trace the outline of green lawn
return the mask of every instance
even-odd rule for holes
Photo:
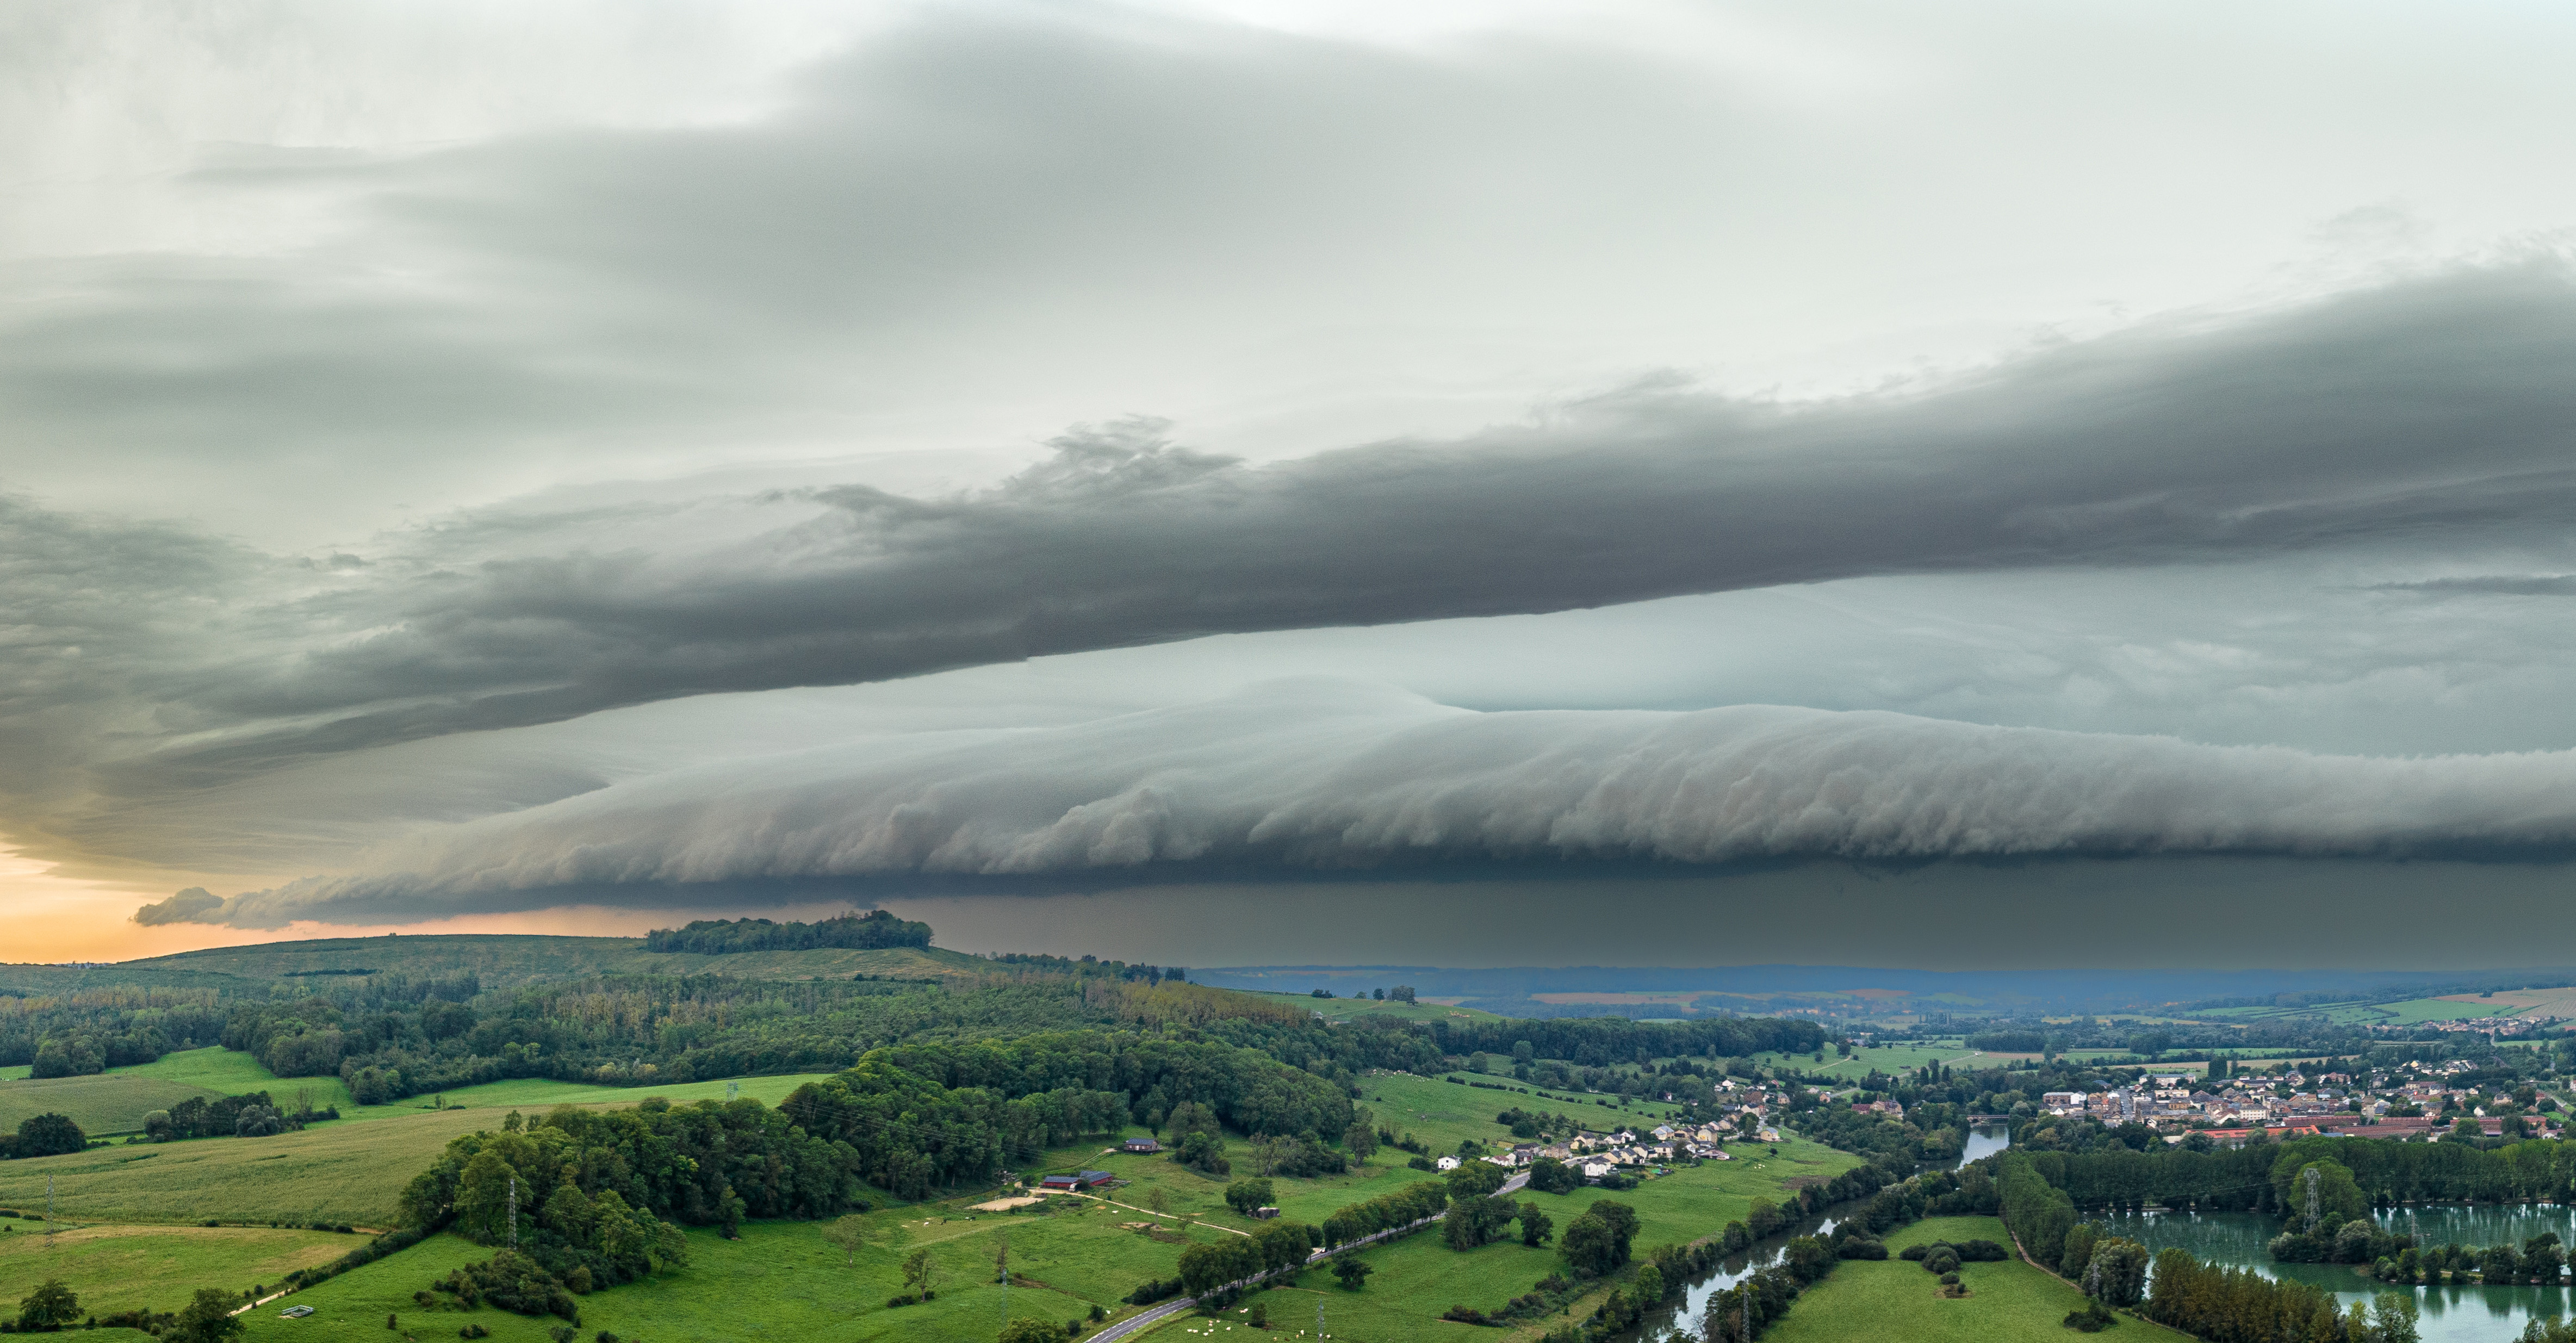
[[[89,1076],[0,1082],[0,1129],[14,1130],[23,1119],[49,1112],[66,1115],[90,1135],[140,1132],[147,1112],[166,1109],[191,1097],[209,1097],[219,1094],[208,1089],[157,1078],[113,1075]]]
[[[102,1225],[69,1227],[48,1239],[40,1223],[0,1221],[0,1303],[16,1303],[47,1278],[58,1278],[78,1294],[84,1311],[102,1314],[137,1308],[175,1310],[199,1287],[216,1286],[235,1291],[274,1282],[296,1269],[330,1262],[365,1242],[365,1237],[303,1230]]]
[[[1798,1297],[1787,1316],[1763,1335],[1771,1343],[1842,1343],[1862,1339],[1902,1339],[1909,1343],[2059,1343],[2076,1335],[2061,1323],[2068,1313],[2083,1308],[2083,1294],[2057,1278],[2018,1260],[1963,1264],[1959,1273],[1970,1294],[1962,1299],[1942,1299],[1936,1279],[1917,1264],[1892,1257],[1885,1261],[1844,1261],[1831,1276]],[[1988,1239],[2011,1245],[2000,1220],[1989,1217],[1927,1218],[1886,1237],[1891,1251],[1936,1240]],[[2129,1343],[2163,1340],[2185,1343],[2187,1336],[2138,1319],[2124,1318],[2106,1336]]]

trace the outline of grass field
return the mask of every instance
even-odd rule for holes
[[[2057,1278],[2018,1260],[1962,1264],[1959,1275],[1971,1294],[1958,1300],[1939,1297],[1937,1279],[1915,1263],[1892,1258],[1885,1261],[1844,1261],[1832,1275],[1797,1298],[1787,1316],[1763,1335],[1771,1343],[1842,1343],[1862,1339],[1902,1339],[1910,1343],[2054,1343],[2077,1336],[2061,1323],[2068,1313],[2083,1308],[2083,1294]],[[2010,1245],[2000,1221],[1991,1217],[1927,1218],[1886,1237],[1891,1250],[1941,1240],[1987,1239]],[[2185,1343],[2187,1336],[2138,1319],[2123,1318],[2108,1336],[2132,1343],[2160,1340]]]
[[[23,1119],[48,1112],[64,1114],[91,1135],[139,1132],[148,1111],[168,1108],[191,1097],[211,1097],[217,1093],[207,1089],[158,1078],[112,1075],[89,1076],[0,1082],[0,1129],[14,1130]]]
[[[9,1066],[0,1066],[0,1081],[12,1081],[28,1078],[32,1072],[32,1065],[11,1065]]]
[[[867,1214],[868,1243],[850,1266],[811,1223],[750,1223],[737,1243],[692,1231],[690,1267],[650,1282],[595,1294],[582,1301],[583,1329],[664,1343],[757,1339],[926,1340],[935,1343],[987,1343],[1004,1320],[1003,1290],[992,1281],[994,1256],[1006,1238],[1015,1277],[1008,1314],[1064,1321],[1098,1304],[1116,1318],[1136,1311],[1118,1301],[1146,1277],[1170,1277],[1185,1246],[1256,1226],[1224,1209],[1217,1183],[1159,1158],[1106,1158],[1086,1146],[1053,1153],[1031,1169],[1102,1164],[1133,1181],[1112,1197],[1142,1205],[1160,1188],[1177,1216],[1169,1220],[1086,1199],[1051,1198],[1051,1215],[974,1213],[975,1195]],[[1462,1327],[1436,1319],[1451,1304],[1498,1306],[1562,1264],[1555,1251],[1504,1243],[1461,1255],[1427,1234],[1364,1252],[1377,1270],[1362,1293],[1343,1293],[1318,1270],[1303,1285],[1265,1294],[1279,1337],[1307,1328],[1320,1301],[1336,1337],[1379,1343],[1455,1341]],[[419,1311],[410,1296],[448,1269],[489,1252],[445,1236],[253,1313],[246,1338],[345,1340],[448,1337],[468,1318],[505,1343],[537,1343],[551,1324],[485,1310],[469,1316]],[[1754,1196],[1781,1197],[1785,1181],[1836,1173],[1853,1163],[1842,1154],[1791,1141],[1777,1158],[1706,1164],[1616,1195],[1640,1213],[1639,1248],[1711,1234],[1744,1214]],[[1315,1222],[1336,1207],[1425,1176],[1382,1157],[1370,1167],[1339,1178],[1278,1181],[1287,1216]],[[926,1245],[943,1267],[936,1302],[892,1310],[884,1302],[900,1288],[900,1259]],[[1564,1224],[1602,1193],[1589,1190],[1566,1196],[1530,1194]],[[287,1304],[313,1305],[316,1315],[298,1322],[276,1317]],[[1131,1227],[1153,1221],[1178,1240],[1153,1239]],[[1506,1343],[1534,1329],[1477,1334],[1478,1339]],[[399,1334],[383,1328],[388,1312],[401,1322]],[[758,1303],[757,1322],[745,1318],[744,1304]]]
[[[598,1088],[529,1078],[449,1093],[472,1103],[435,1112],[402,1107],[374,1107],[353,1120],[319,1123],[299,1132],[258,1139],[214,1138],[174,1143],[123,1145],[83,1153],[0,1163],[0,1207],[41,1206],[47,1174],[56,1176],[58,1206],[67,1217],[119,1223],[192,1222],[208,1219],[389,1225],[402,1186],[433,1159],[452,1136],[497,1127],[511,1107],[534,1114],[564,1102],[605,1109],[634,1104],[653,1094],[681,1102],[723,1098],[723,1081],[647,1089]],[[743,1080],[741,1095],[773,1104],[806,1078],[768,1077]]]
[[[314,1109],[338,1107],[345,1122],[416,1115],[432,1108],[432,1097],[424,1095],[376,1106],[358,1106],[338,1078],[278,1078],[246,1053],[212,1047],[169,1054],[155,1063],[110,1070],[111,1077],[160,1078],[230,1095],[264,1091],[291,1110],[299,1092],[309,1093]],[[438,1101],[451,1108],[538,1110],[558,1104],[631,1104],[650,1096],[663,1096],[678,1103],[727,1098],[727,1079],[642,1088],[613,1087],[548,1079],[513,1079],[439,1093]],[[820,1080],[829,1074],[798,1074],[731,1079],[739,1095],[775,1104],[805,1082]]]
[[[1409,1003],[1358,998],[1313,999],[1305,995],[1261,993],[1257,996],[1283,998],[1293,1001],[1303,1000],[1330,1020],[1345,1021],[1365,1017],[1384,1018],[1408,1022],[1427,1023],[1448,1020],[1471,1021],[1496,1021],[1504,1019],[1497,1014],[1479,1009],[1428,1002]]]
[[[1452,1153],[1463,1139],[1486,1141],[1509,1139],[1509,1129],[1494,1122],[1494,1115],[1510,1107],[1564,1114],[1597,1131],[1628,1125],[1657,1123],[1680,1108],[1658,1102],[1637,1101],[1625,1108],[1600,1106],[1603,1097],[1549,1090],[1503,1077],[1475,1077],[1476,1081],[1513,1088],[1496,1090],[1447,1082],[1440,1078],[1393,1074],[1373,1074],[1361,1079],[1362,1102],[1375,1112],[1380,1126],[1414,1134],[1431,1148],[1434,1156]]]
[[[236,1291],[276,1281],[295,1269],[327,1263],[363,1243],[364,1237],[303,1230],[102,1225],[76,1226],[48,1238],[35,1223],[0,1222],[0,1227],[16,1228],[0,1234],[0,1302],[15,1303],[48,1278],[59,1278],[79,1295],[84,1311],[104,1314],[138,1307],[173,1311],[199,1287],[220,1286]]]

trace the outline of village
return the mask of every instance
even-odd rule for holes
[[[2364,1072],[2287,1070],[2238,1076],[2213,1082],[2185,1073],[2147,1074],[2134,1085],[2095,1091],[2050,1091],[2027,1104],[2035,1114],[2085,1116],[2110,1125],[2136,1122],[2156,1129],[2166,1142],[2180,1144],[2198,1133],[2219,1144],[2314,1134],[2418,1140],[2457,1131],[2487,1137],[2559,1137],[2565,1117],[2558,1100],[2527,1084],[2467,1086],[2462,1074],[2478,1071],[2473,1062],[2456,1060]]]

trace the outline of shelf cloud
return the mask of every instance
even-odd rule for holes
[[[2200,562],[2330,548],[2557,536],[2576,512],[2576,292],[2563,265],[2540,261],[2411,282],[2266,316],[2152,328],[2042,351],[1944,385],[1809,404],[1768,404],[1651,385],[1604,395],[1460,440],[1386,442],[1258,466],[1174,444],[1158,421],[1121,421],[1060,436],[1050,459],[993,488],[927,498],[850,485],[664,504],[460,517],[392,540],[382,555],[290,563],[227,548],[175,580],[165,570],[183,543],[136,526],[131,545],[85,559],[51,620],[121,619],[136,588],[195,599],[224,635],[230,656],[173,659],[158,636],[97,650],[74,694],[100,694],[114,674],[189,732],[153,757],[155,776],[201,782],[292,758],[446,733],[528,724],[689,694],[868,681],[1035,656],[1245,632],[1565,610],[1662,597],[1871,575]],[[10,536],[64,533],[65,520],[25,506],[0,517]]]
[[[1047,729],[937,733],[676,771],[421,835],[360,874],[301,881],[207,905],[185,892],[148,915],[265,928],[297,919],[350,922],[563,903],[567,889],[614,903],[619,887],[656,902],[662,889],[746,882],[958,876],[1034,879],[1204,873],[1407,872],[1431,863],[1720,865],[1797,857],[1881,861],[2222,854],[2384,858],[2561,852],[2576,835],[2576,752],[2394,759],[2325,755],[2278,747],[2216,747],[2163,738],[1988,727],[1887,713],[1744,706],[1694,712],[1598,711],[1469,712],[1367,684],[1298,680],[1203,704]]]

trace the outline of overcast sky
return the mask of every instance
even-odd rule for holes
[[[2554,6],[1553,5],[110,3],[16,6],[0,31],[0,879],[13,959],[96,958],[342,930],[640,930],[689,912],[824,911],[852,898],[934,916],[952,946],[1083,950],[1202,965],[1391,958],[1374,911],[1417,963],[2576,964],[2576,933],[2426,940],[2362,935],[2462,909],[2543,910],[2576,868],[2576,350],[2576,17]],[[2329,919],[2348,934],[2251,960],[2172,911],[2259,907],[2278,937]],[[1966,919],[1940,936],[1821,931],[1779,912],[1839,900],[1879,930],[1930,904]]]

